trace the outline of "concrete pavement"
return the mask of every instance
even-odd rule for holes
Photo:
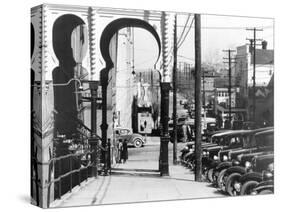
[[[158,160],[148,160],[144,160],[138,156],[131,156],[125,164],[116,164],[114,167],[110,176],[100,176],[96,179],[92,179],[87,183],[78,188],[74,193],[52,203],[51,207],[65,207],[83,205],[95,205],[106,204],[123,203],[142,202],[166,200],[192,199],[197,198],[218,197],[223,196],[215,188],[208,186],[208,183],[202,182],[194,182],[194,176],[191,171],[180,165],[173,165],[171,159],[169,168],[170,176],[160,177],[158,170]],[[157,142],[152,142],[147,145],[157,145]],[[149,154],[147,150],[142,154]],[[153,158],[158,159],[158,155]],[[144,151],[140,149],[139,151]]]

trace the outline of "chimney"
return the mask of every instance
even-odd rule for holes
[[[265,41],[262,41],[262,49],[266,50],[267,48],[267,41],[263,40]]]

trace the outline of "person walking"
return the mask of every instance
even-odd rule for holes
[[[122,157],[123,148],[123,144],[122,139],[119,139],[118,146],[117,145],[118,150],[117,161],[119,163],[121,163]]]
[[[121,159],[124,164],[126,162],[128,158],[128,154],[127,141],[128,140],[124,139],[122,144]]]
[[[183,142],[187,142],[187,125],[186,120],[182,126],[183,136]]]

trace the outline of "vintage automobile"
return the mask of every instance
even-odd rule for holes
[[[127,141],[128,146],[133,146],[137,148],[143,147],[144,146],[146,142],[145,138],[141,135],[136,133],[131,133],[133,132],[129,129],[128,128],[116,127],[114,130],[114,131],[116,138],[117,141],[126,139]]]
[[[273,161],[273,139],[274,129],[270,129],[272,130],[263,131],[255,134],[256,150],[250,153],[243,153],[237,156],[237,159],[232,160],[233,166],[227,169],[224,174],[225,188],[227,193],[232,196],[242,194],[242,185],[247,181],[251,179],[256,179],[257,183],[261,181],[261,174],[253,174],[250,172],[260,172],[265,169],[268,164]],[[250,178],[253,176],[255,178]]]
[[[212,182],[213,175],[213,171],[220,161],[218,156],[220,151],[227,149],[236,148],[241,147],[243,143],[242,140],[242,136],[245,134],[251,132],[248,130],[231,130],[216,134],[212,136],[211,142],[217,144],[215,145],[210,147],[202,148],[203,150],[202,155],[203,153],[202,162],[203,173],[207,179],[211,182]]]
[[[255,139],[255,135],[260,132],[269,130],[274,128],[270,127],[266,127],[248,131],[245,133],[239,134],[238,133],[236,137],[232,137],[231,139],[242,139],[241,146],[237,146],[234,148],[227,148],[223,150],[221,150],[218,154],[218,160],[219,160],[218,164],[214,169],[213,174],[214,172],[213,180],[215,177],[216,181],[217,182],[213,182],[218,186],[218,188],[225,192],[225,185],[224,183],[225,173],[228,168],[236,164],[231,161],[236,161],[238,155],[243,154],[251,153],[257,151],[257,149]]]
[[[189,142],[187,142],[186,145],[182,151],[181,151],[182,153],[180,158],[182,162],[182,164],[187,165],[190,169],[194,168],[194,159],[195,161],[194,146],[195,142],[193,141]],[[222,133],[228,132],[225,130],[221,131],[214,132],[212,136],[211,137],[210,142],[202,142],[202,149],[218,146],[217,141],[218,140],[214,138],[218,135],[222,135]],[[202,152],[203,156],[203,159],[204,161],[207,156],[204,151]],[[228,131],[229,133],[229,130]]]
[[[269,163],[268,169],[263,171],[262,176],[262,181],[256,185],[254,189],[251,191],[251,195],[266,194],[273,194],[274,192],[274,165],[272,162],[270,165]]]

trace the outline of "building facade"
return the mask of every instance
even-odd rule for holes
[[[267,49],[267,45],[266,41],[262,41],[262,48],[256,49],[255,77],[255,93],[253,90],[253,84],[254,80],[253,75],[254,75],[253,70],[254,65],[253,62],[253,49],[251,46],[245,45],[237,47],[236,62],[235,67],[235,71],[234,75],[236,84],[239,88],[236,99],[238,107],[247,109],[248,113],[248,119],[253,120],[253,105],[254,97],[256,100],[256,117],[262,117],[262,111],[267,110],[264,108],[264,104],[260,104],[257,102],[261,102],[264,95],[260,95],[264,90],[268,90],[267,88],[270,82],[273,77],[274,69],[274,50]],[[260,122],[262,120],[256,120]]]

